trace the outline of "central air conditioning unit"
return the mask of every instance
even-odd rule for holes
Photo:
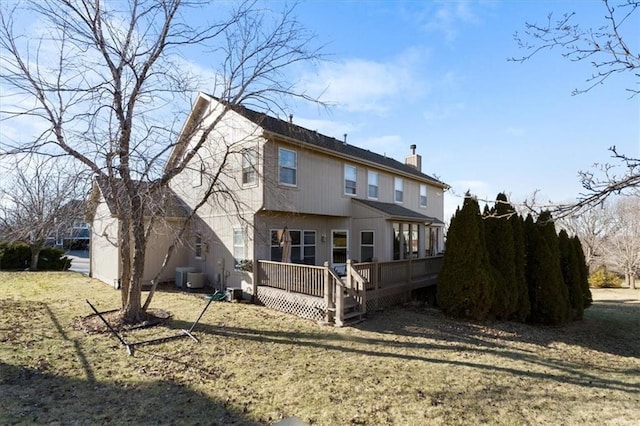
[[[200,289],[204,287],[204,273],[196,272],[188,272],[187,275],[187,280],[186,284],[187,288],[192,289]]]
[[[196,272],[199,270],[195,267],[177,267],[175,271],[175,285],[179,288],[185,288],[185,285],[188,279],[188,273],[192,272]]]

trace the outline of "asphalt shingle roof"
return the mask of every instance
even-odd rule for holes
[[[145,210],[145,215],[161,215],[165,217],[188,217],[188,209],[171,188],[167,187],[152,189],[152,182],[135,182],[139,194],[145,194],[146,196],[143,201]],[[112,214],[116,212],[116,196],[112,192],[112,188],[107,179],[103,177],[96,177],[96,181],[104,197],[109,209]],[[122,181],[118,180],[116,183],[116,190],[121,198],[125,196],[125,190]]]
[[[360,199],[355,199],[354,197],[353,201],[360,203],[377,210],[392,218],[408,219],[440,224],[444,224],[439,219],[424,215],[394,203],[387,203],[376,201]]]
[[[267,115],[267,114],[254,111],[241,105],[234,105],[231,109],[260,126],[266,131],[312,145],[327,150],[331,151],[342,157],[349,157],[380,165],[389,168],[394,169],[441,186],[448,187],[445,183],[433,177],[423,173],[411,166],[391,158],[346,143],[336,139],[302,127],[287,121]]]

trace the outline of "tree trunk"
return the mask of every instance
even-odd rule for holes
[[[626,273],[626,275],[625,279],[629,287],[629,288],[634,290],[636,289],[635,282],[635,275],[633,271],[630,271]]]
[[[39,255],[43,247],[39,246],[31,246],[31,258],[29,270],[32,271],[37,271],[38,269]]]
[[[144,224],[144,214],[142,204],[139,197],[132,197],[132,216],[128,224],[126,234],[128,238],[123,238],[122,242],[127,244],[127,253],[121,252],[123,265],[123,318],[126,323],[135,323],[141,321],[144,311],[141,304],[142,290],[142,286],[146,249],[146,242]],[[125,289],[125,278],[124,273],[126,267],[127,272]]]
[[[129,228],[129,219],[125,217],[121,217],[119,220],[120,224],[120,243],[119,247],[120,267],[120,283],[122,307],[123,311],[125,311],[128,305],[130,284],[131,280],[131,242]]]

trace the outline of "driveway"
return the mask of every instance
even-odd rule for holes
[[[88,250],[71,250],[66,253],[66,256],[72,260],[71,266],[69,269],[72,271],[79,272],[88,276],[89,272],[89,254]]]

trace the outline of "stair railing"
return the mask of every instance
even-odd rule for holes
[[[358,302],[360,313],[364,315],[366,312],[366,289],[368,282],[353,266],[352,259],[347,259],[346,278],[346,285],[348,294]]]

